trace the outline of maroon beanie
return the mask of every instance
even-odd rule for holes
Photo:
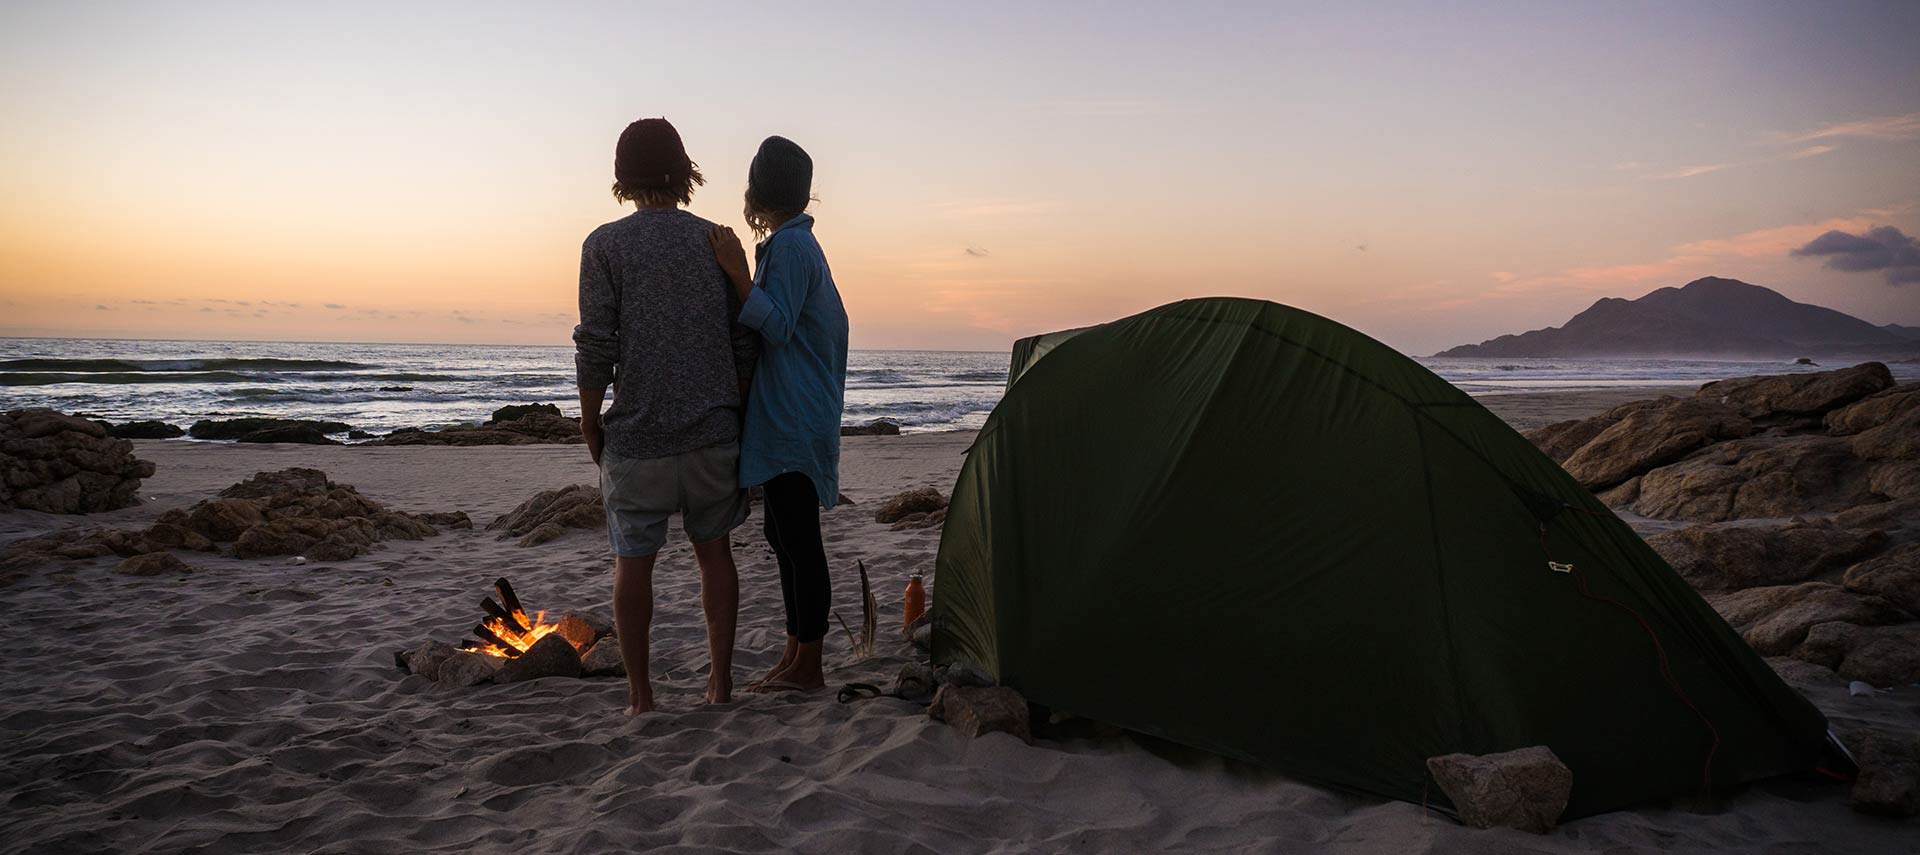
[[[678,191],[689,186],[694,180],[695,167],[688,156],[677,130],[665,118],[645,118],[633,122],[623,131],[617,143],[614,166],[615,178],[621,187],[629,191],[647,189]]]

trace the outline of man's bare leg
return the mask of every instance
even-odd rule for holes
[[[719,704],[731,702],[731,666],[735,640],[739,599],[738,576],[728,537],[723,536],[712,541],[694,545],[695,556],[700,570],[702,603],[706,623],[711,665],[706,699],[708,703]]]
[[[650,626],[653,609],[652,576],[656,555],[640,557],[617,556],[613,593],[615,621],[621,656],[628,676],[629,688],[629,716],[650,712],[655,707],[650,678]]]

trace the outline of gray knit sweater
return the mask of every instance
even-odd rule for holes
[[[750,378],[758,348],[755,334],[734,322],[740,309],[737,297],[717,262],[707,236],[711,223],[683,210],[643,210],[595,229],[583,244],[579,286],[580,323],[575,328],[577,382],[582,389],[613,387],[613,399],[603,418],[608,449],[629,458],[663,457],[738,439],[740,420],[740,385]]]

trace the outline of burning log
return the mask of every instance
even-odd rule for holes
[[[499,654],[510,658],[518,656],[522,651],[522,647],[514,644],[499,636],[486,623],[474,626],[473,634],[501,652]],[[494,650],[483,650],[483,652],[492,653]]]
[[[526,625],[526,613],[512,587],[505,577],[499,577],[494,584],[495,591],[504,607],[510,614],[518,616],[521,624]]]
[[[527,625],[524,612],[516,608],[510,610],[501,606],[491,598],[483,598],[482,609],[491,617],[501,622],[506,629],[517,635],[524,635],[531,632],[531,627]]]

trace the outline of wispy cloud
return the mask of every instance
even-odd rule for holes
[[[1653,174],[1647,177],[1657,180],[1672,180],[1688,178],[1720,171],[1730,168],[1734,164],[1724,163],[1685,167],[1665,172]]]
[[[1800,150],[1790,155],[1788,159],[1799,159],[1813,157],[1825,154],[1835,150],[1835,146],[1823,145],[1815,145]]]
[[[963,251],[966,255],[974,257],[986,257],[990,255],[989,251],[983,248],[972,246],[968,246]]]
[[[1830,124],[1816,130],[1786,139],[1788,143],[1803,143],[1818,140],[1840,138],[1857,138],[1898,141],[1920,139],[1920,112]]]

